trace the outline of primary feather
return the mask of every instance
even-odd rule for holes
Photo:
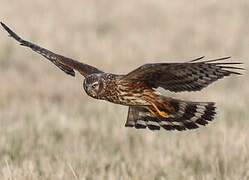
[[[237,67],[233,65],[243,64],[242,63],[232,62],[219,62],[230,58],[230,57],[221,58],[212,60],[204,61],[199,61],[204,57],[201,57],[194,60],[188,62],[182,63],[162,63],[146,64],[140,67],[129,73],[122,78],[123,81],[131,80],[132,81],[142,81],[149,86],[154,88],[161,87],[167,90],[175,92],[188,91],[198,91],[206,87],[212,83],[224,77],[232,74],[236,74],[240,75],[242,73],[233,70],[243,70],[243,68]]]

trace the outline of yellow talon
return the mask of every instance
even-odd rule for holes
[[[168,115],[168,114],[162,111],[161,110],[159,114],[163,117],[166,118],[170,117]]]
[[[155,117],[159,117],[160,116],[164,118],[168,118],[170,116],[168,114],[164,112],[159,110],[157,106],[153,103],[152,102],[152,106],[155,108],[156,112],[155,112],[148,107],[146,107],[148,111],[149,109],[149,112],[155,116]]]
[[[159,110],[157,106],[153,103],[152,104],[152,105],[158,113],[159,115],[165,118],[168,118],[169,117],[167,113],[164,112]]]

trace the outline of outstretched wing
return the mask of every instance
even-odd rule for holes
[[[59,68],[66,73],[70,75],[75,76],[75,74],[74,70],[78,71],[79,72],[85,77],[90,74],[96,73],[100,73],[103,71],[101,71],[96,68],[91,66],[74,60],[52,52],[46,49],[32,43],[25,40],[24,40],[15,33],[8,27],[3,23],[1,22],[2,27],[8,32],[11,37],[12,37],[20,43],[20,45],[26,46],[30,48],[34,51],[40,54],[49,60],[53,63]]]
[[[236,67],[232,65],[242,64],[243,63],[231,62],[219,62],[230,58],[231,57],[226,57],[212,60],[204,61],[199,61],[205,57],[201,57],[194,60],[188,62],[182,63],[164,63],[146,64],[134,70],[123,77],[120,81],[143,81],[147,85],[154,88],[162,87],[163,88],[174,92],[189,91],[198,91],[206,87],[213,82],[226,76],[233,74],[242,74],[232,70],[245,70],[242,68]]]

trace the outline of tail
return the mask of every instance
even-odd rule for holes
[[[176,130],[180,131],[190,129],[197,129],[200,125],[204,126],[210,122],[214,119],[216,113],[215,111],[216,107],[214,102],[193,102],[185,101],[169,98],[163,97],[165,100],[163,108],[161,103],[155,104],[160,112],[162,112],[168,116],[159,116],[163,113],[158,113],[156,114],[148,110],[148,107],[148,106],[129,106],[128,117],[125,126],[128,127],[134,127],[138,129],[143,129],[147,127],[151,130],[159,130],[162,128],[168,130]],[[156,113],[156,106],[150,106],[149,108],[155,110]]]

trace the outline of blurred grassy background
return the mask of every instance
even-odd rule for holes
[[[244,71],[244,76],[229,77],[214,84],[201,92],[174,94],[175,97],[191,100],[202,101],[217,101],[219,115],[212,124],[194,131],[178,132],[137,130],[124,127],[128,108],[101,101],[94,100],[86,95],[82,88],[82,78],[79,74],[75,79],[66,75],[45,59],[25,48],[18,46],[16,42],[8,37],[5,31],[1,29],[0,34],[0,156],[0,179],[149,179],[249,179],[249,89],[249,78],[248,73]],[[104,71],[124,74],[145,63],[156,62],[181,62],[205,55],[208,59],[226,56],[232,56],[234,61],[243,62],[245,68],[249,69],[249,2],[244,0],[232,1],[173,1],[165,0],[151,1],[141,0],[111,1],[105,0],[76,0],[72,1],[60,0],[27,1],[11,0],[2,0],[0,8],[0,20],[4,22],[24,38],[56,52],[96,66]]]

